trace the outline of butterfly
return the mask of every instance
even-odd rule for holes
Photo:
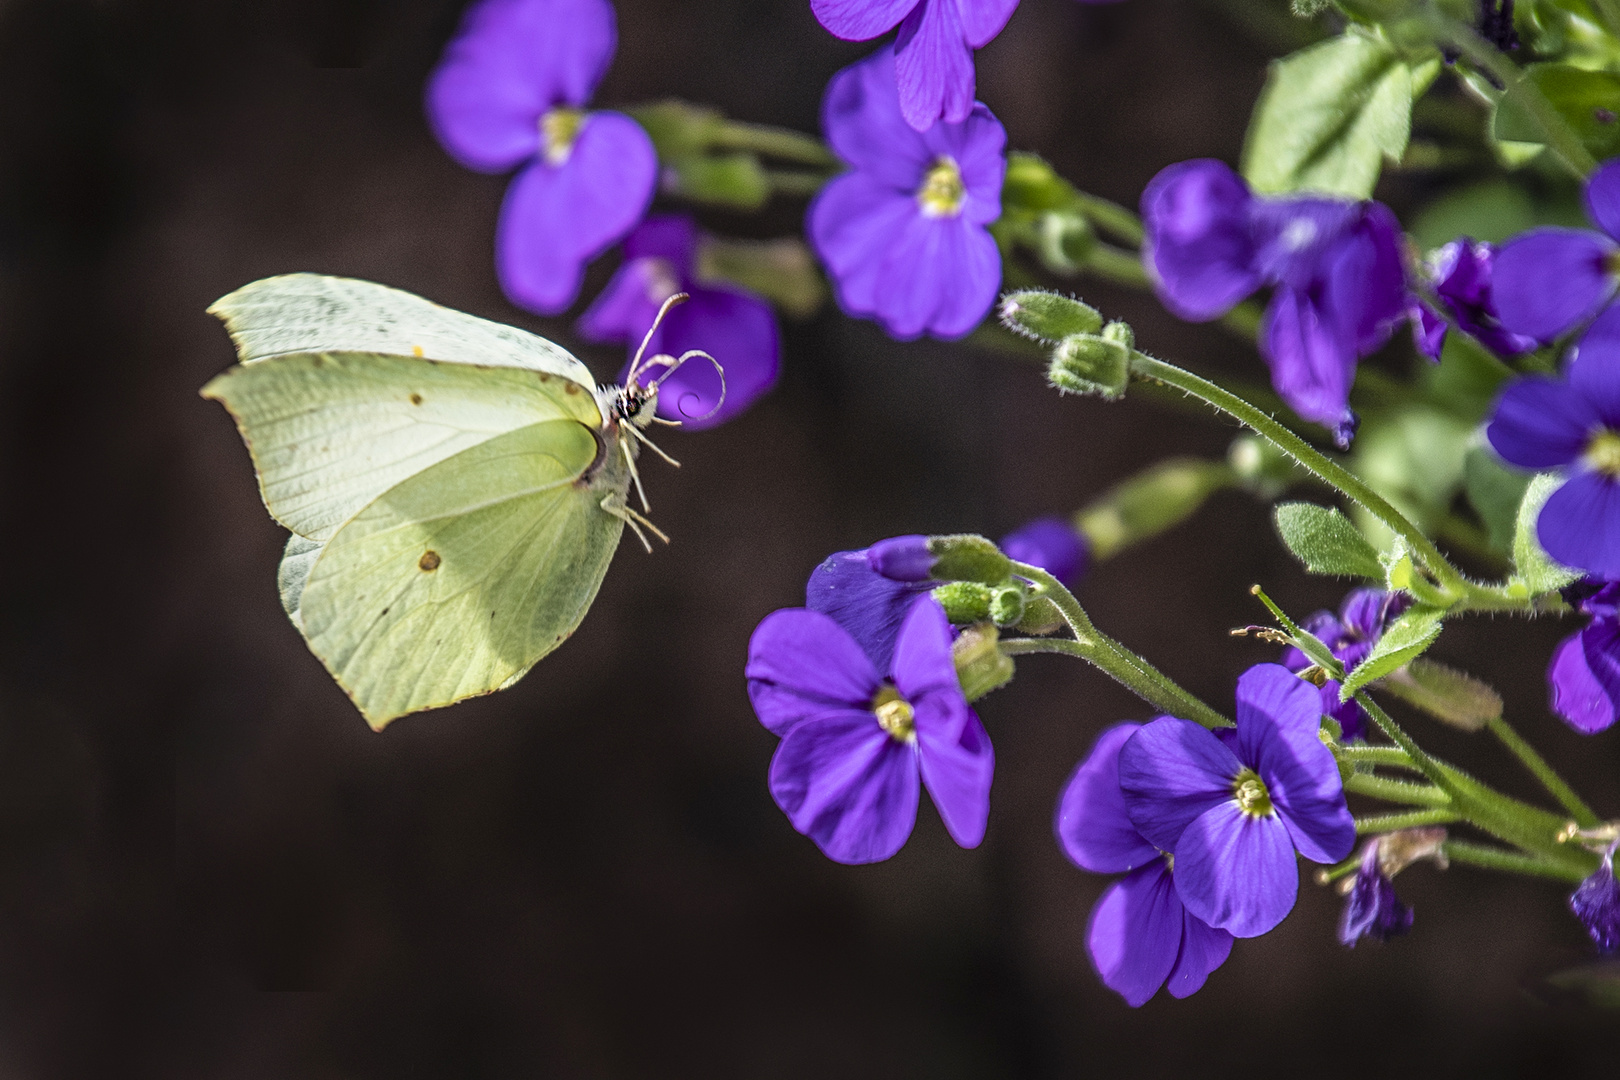
[[[266,508],[291,533],[277,574],[282,606],[311,648],[374,730],[401,716],[506,688],[571,635],[594,600],[626,524],[651,551],[646,532],[669,539],[628,503],[632,483],[648,511],[636,464],[642,445],[669,459],[643,434],[656,418],[658,385],[687,360],[707,353],[636,358],[624,386],[596,386],[587,367],[563,348],[537,335],[439,306],[413,294],[368,281],[294,273],[253,282],[218,300],[209,310],[225,322],[241,359],[200,391],[229,410],[250,452]]]

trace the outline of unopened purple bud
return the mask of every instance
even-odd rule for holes
[[[1044,517],[1028,522],[1000,540],[999,546],[1010,559],[1039,567],[1050,573],[1066,586],[1072,587],[1085,572],[1090,559],[1086,538],[1068,522],[1056,517]]]
[[[1361,937],[1367,937],[1380,941],[1405,934],[1413,923],[1413,911],[1399,899],[1380,861],[1380,844],[1376,840],[1366,845],[1358,872],[1347,895],[1338,930],[1339,939],[1342,944],[1353,947]]]
[[[878,541],[867,549],[868,563],[875,572],[893,581],[914,582],[928,580],[936,560],[930,551],[927,536],[907,535]]]
[[[1605,954],[1620,952],[1620,881],[1615,878],[1612,850],[1604,859],[1602,865],[1578,887],[1569,899],[1569,908],[1583,924],[1600,951]]]

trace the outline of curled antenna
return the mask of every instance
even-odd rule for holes
[[[668,313],[672,308],[690,299],[689,294],[682,292],[677,292],[664,301],[652,325],[646,333],[632,363],[627,385],[634,388],[638,377],[642,372],[641,361],[653,335]],[[648,365],[657,362],[660,358],[654,356]]]
[[[723,405],[726,397],[727,389],[724,367],[711,355],[701,350],[689,350],[677,359],[671,360],[666,357],[656,357],[648,364],[663,360],[667,369],[657,380],[650,384],[649,389],[657,389],[689,360],[695,357],[701,357],[712,364],[720,377],[721,385],[720,397],[716,404],[709,412],[697,417],[688,417],[688,419],[701,421],[715,415]]]

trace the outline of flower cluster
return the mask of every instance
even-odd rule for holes
[[[1323,642],[1348,673],[1365,660],[1382,635],[1387,624],[1410,606],[1410,594],[1368,588],[1355,590],[1346,596],[1337,614],[1325,610],[1314,613],[1304,621],[1301,627]],[[1320,687],[1322,712],[1340,723],[1343,739],[1347,741],[1364,738],[1366,724],[1365,714],[1357,702],[1340,702],[1341,682],[1327,678]],[[1282,664],[1292,671],[1301,673],[1313,663],[1299,648],[1289,647],[1282,658]]]
[[[1307,195],[1270,198],[1256,197],[1240,177],[1218,160],[1194,160],[1167,167],[1148,184],[1141,201],[1146,236],[1144,254],[1165,305],[1191,321],[1217,318],[1263,286],[1273,287],[1259,339],[1277,391],[1299,415],[1332,428],[1342,446],[1347,446],[1356,422],[1347,402],[1358,359],[1382,345],[1408,310],[1398,222],[1384,205]]]
[[[1451,323],[1500,356],[1513,356],[1536,348],[1535,338],[1509,331],[1502,325],[1493,296],[1492,273],[1496,250],[1491,244],[1461,237],[1444,245],[1430,256],[1423,270],[1434,291],[1434,303],[1421,298],[1413,300],[1412,315],[1414,336],[1418,349],[1429,358],[1439,360],[1446,336]]]

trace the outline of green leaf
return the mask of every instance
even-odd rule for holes
[[[1386,42],[1352,31],[1275,61],[1252,118],[1243,155],[1243,174],[1256,191],[1268,193],[1314,190],[1356,198],[1370,197],[1385,157],[1398,162],[1409,140],[1414,77],[1410,68]]]
[[[1569,124],[1589,152],[1599,161],[1620,154],[1620,76],[1609,72],[1585,70],[1565,64],[1545,63],[1529,66],[1522,77],[1530,80]],[[1542,143],[1541,128],[1513,94],[1504,94],[1499,101],[1492,122],[1492,135],[1497,141],[1513,143]]]
[[[1530,476],[1505,466],[1487,446],[1477,445],[1467,451],[1464,467],[1465,489],[1470,503],[1486,527],[1491,546],[1505,554],[1511,553],[1520,505],[1530,482]]]
[[[1386,629],[1366,659],[1347,675],[1341,690],[1341,701],[1348,701],[1358,689],[1393,672],[1414,660],[1431,646],[1440,633],[1443,610],[1418,604],[1407,611]]]
[[[1466,731],[1477,731],[1502,714],[1503,704],[1501,697],[1492,687],[1467,674],[1430,660],[1419,658],[1385,677],[1380,685],[1394,695],[1450,725]]]
[[[1313,573],[1381,579],[1385,576],[1376,551],[1339,510],[1301,502],[1279,504],[1274,512],[1277,528],[1285,544]]]
[[[1537,539],[1536,524],[1542,508],[1553,492],[1562,485],[1563,479],[1555,473],[1541,473],[1531,479],[1519,508],[1512,551],[1517,575],[1533,595],[1554,591],[1578,579],[1582,573],[1555,562],[1543,549]]]

